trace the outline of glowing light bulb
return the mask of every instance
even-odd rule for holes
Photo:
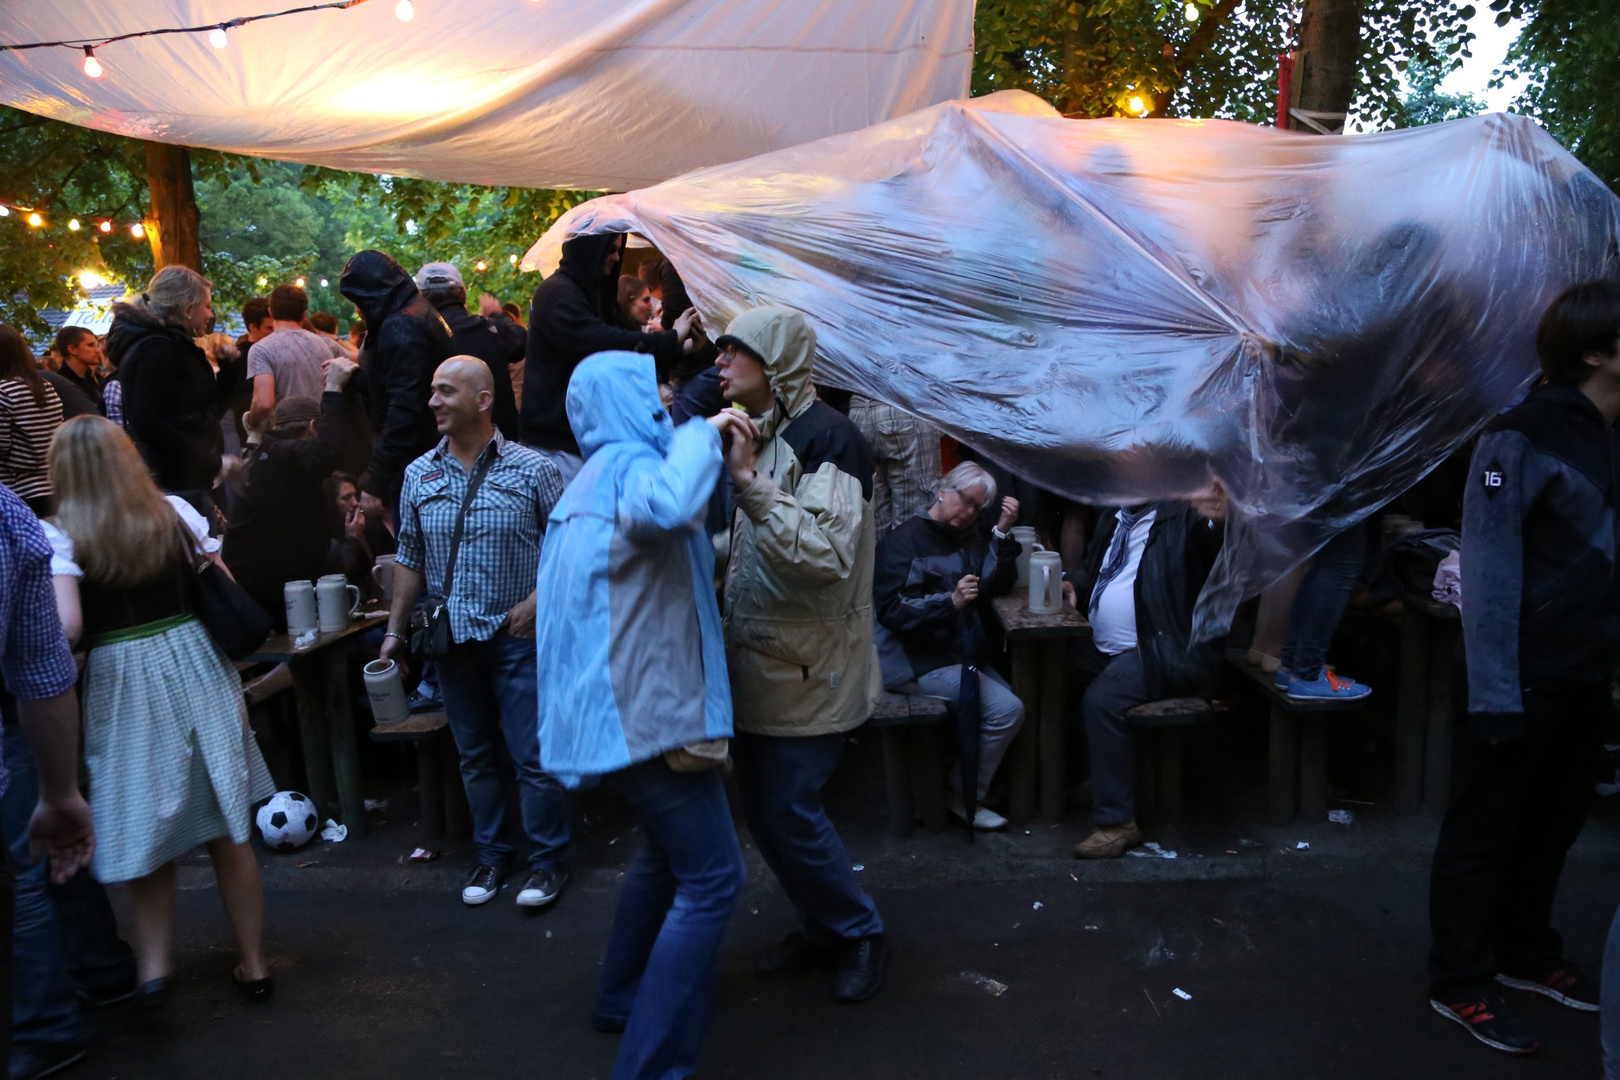
[[[304,287],[306,283],[306,279],[303,277],[299,277],[295,279],[295,285],[300,288]]]
[[[84,288],[91,289],[96,288],[105,284],[105,279],[98,273],[92,270],[85,270],[79,276],[80,281]]]
[[[104,234],[110,233],[113,227],[111,222],[107,220],[102,220],[97,228]]]
[[[36,228],[40,227],[44,224],[42,217],[39,213],[35,212],[30,214],[27,220],[29,225]]]
[[[130,227],[130,231],[132,236],[137,239],[141,239],[145,237],[146,233],[143,222],[135,222]]]
[[[518,261],[518,256],[515,254],[510,254],[508,260],[509,264],[516,265]]]
[[[225,27],[222,25],[210,32],[208,40],[213,47],[217,49],[225,49],[228,45],[228,39]]]
[[[69,220],[68,226],[69,230],[76,232],[81,229],[81,224],[77,217]]]
[[[95,56],[91,46],[84,46],[85,58],[83,62],[83,70],[88,77],[99,78],[103,73],[102,66]]]
[[[2,205],[0,205],[0,218],[9,217],[11,212],[9,208]]]
[[[1184,17],[1188,23],[1192,23],[1197,22],[1200,17],[1200,12],[1197,5],[1190,0],[1185,4],[1184,11]]]
[[[475,270],[480,273],[487,271],[487,263],[483,260],[478,260],[475,264]]]
[[[320,281],[320,286],[324,288],[329,286],[328,278],[321,278]]]
[[[262,276],[257,279],[257,285],[262,288],[267,284],[267,278]]]
[[[1140,115],[1146,112],[1146,106],[1143,98],[1139,96],[1133,96],[1127,100],[1127,110],[1135,114]]]
[[[414,8],[411,0],[398,0],[394,10],[395,15],[401,22],[410,22],[414,17]]]

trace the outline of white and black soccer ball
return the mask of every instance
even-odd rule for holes
[[[314,802],[303,794],[295,791],[276,792],[257,812],[256,823],[266,846],[277,851],[291,851],[306,844],[317,833],[319,821],[318,812]]]

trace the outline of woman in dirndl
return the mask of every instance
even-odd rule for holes
[[[195,561],[203,554],[218,561],[205,520],[182,500],[161,495],[125,431],[101,417],[84,416],[65,423],[50,445],[49,467],[56,498],[53,542],[82,572],[80,600],[88,657],[83,695],[84,748],[99,844],[90,868],[102,883],[127,882],[134,913],[133,935],[139,969],[138,1004],[155,1010],[168,1000],[171,933],[176,899],[176,858],[201,845],[207,849],[239,952],[233,980],[247,1001],[268,1001],[274,990],[263,952],[263,889],[256,858],[249,844],[251,806],[276,790],[249,726],[239,676],[195,615]]]

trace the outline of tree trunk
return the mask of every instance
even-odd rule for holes
[[[151,206],[150,214],[144,224],[154,257],[156,270],[172,264],[184,265],[200,272],[199,213],[196,202],[188,149],[182,146],[148,141],[145,145]]]
[[[1308,115],[1290,115],[1289,126],[1293,130],[1316,131],[1310,120],[1331,133],[1342,132],[1353,96],[1360,55],[1361,0],[1305,0],[1299,33],[1300,46],[1295,58],[1291,107]]]

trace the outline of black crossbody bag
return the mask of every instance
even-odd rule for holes
[[[420,601],[415,615],[410,643],[413,652],[422,657],[436,658],[448,655],[452,644],[448,599],[451,593],[454,571],[463,536],[467,513],[495,457],[493,451],[486,451],[474,470],[456,519],[441,592],[436,595],[431,594]],[[421,525],[420,510],[416,509],[419,530],[426,534]]]

